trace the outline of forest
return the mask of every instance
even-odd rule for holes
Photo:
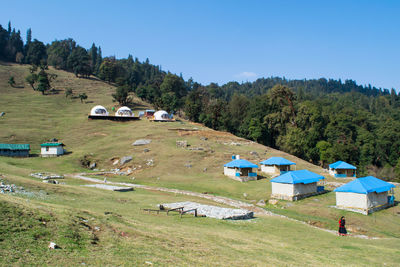
[[[27,80],[35,90],[33,77],[39,79],[39,85],[45,84],[44,90],[49,88],[49,80],[56,77],[47,78],[44,70],[49,66],[74,73],[78,77],[84,79],[93,76],[117,86],[113,99],[123,105],[133,105],[129,96],[132,93],[160,108],[179,115],[217,130],[228,131],[238,136],[290,153],[313,163],[325,166],[338,160],[343,160],[358,167],[358,176],[373,175],[386,180],[400,181],[400,97],[393,88],[389,90],[375,87],[371,85],[358,85],[354,80],[313,79],[293,80],[277,77],[262,78],[252,82],[239,83],[231,82],[221,85],[214,83],[203,85],[196,82],[192,79],[184,80],[182,76],[161,70],[161,66],[152,65],[148,59],[141,61],[130,54],[127,58],[103,57],[101,47],[94,44],[88,49],[79,46],[73,39],[57,40],[47,44],[32,38],[32,30],[28,29],[24,42],[19,31],[12,27],[9,22],[7,29],[0,26],[0,61],[40,66],[41,70],[37,76],[28,76]],[[40,82],[46,78],[46,82]]]

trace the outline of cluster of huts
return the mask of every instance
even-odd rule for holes
[[[321,182],[325,179],[325,177],[307,170],[292,170],[290,166],[296,166],[295,163],[281,157],[272,157],[259,163],[261,172],[267,174],[276,176],[270,180],[272,189],[271,198],[293,201],[327,192]],[[358,212],[364,214],[368,214],[378,210],[383,209],[394,204],[394,198],[393,191],[394,185],[371,176],[358,178],[333,190],[336,194],[336,208]],[[243,159],[238,156],[232,156],[232,161],[224,165],[224,174],[238,181],[245,182],[258,179],[258,165]],[[356,177],[356,167],[343,161],[339,161],[329,165],[329,172],[333,177],[348,178],[352,178]]]
[[[121,107],[116,111],[114,116],[110,115],[106,108],[100,105],[95,105],[91,110],[89,115],[89,119],[98,119],[117,120],[121,121],[128,120],[136,120],[142,117],[145,117],[152,121],[174,121],[173,115],[168,114],[166,111],[162,110],[157,111],[153,110],[147,110],[139,112],[138,116],[135,115],[129,107],[125,106]]]
[[[30,144],[0,144],[0,156],[19,157],[29,157],[30,153]],[[55,157],[63,155],[65,153],[64,144],[60,142],[47,142],[41,144],[41,157]]]

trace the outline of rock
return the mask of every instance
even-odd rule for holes
[[[243,195],[246,199],[247,195],[248,197],[247,193],[243,193]]]
[[[189,148],[189,150],[199,151],[203,151],[205,149],[201,147],[192,147],[194,148]]]
[[[153,265],[153,263],[149,261],[145,261],[145,264],[149,265]]]
[[[122,157],[120,161],[120,165],[124,165],[125,163],[129,162],[134,158],[131,156],[125,156],[123,157]]]
[[[256,205],[261,206],[265,206],[266,205],[265,200],[261,199],[263,200],[258,201]]]
[[[0,117],[3,117],[5,114],[5,112],[1,112],[0,115]]]
[[[128,168],[126,172],[128,173],[126,174],[130,174],[134,171],[130,168]]]
[[[56,249],[60,247],[56,244],[57,243],[52,242],[50,242],[50,244],[48,246],[49,249]]]
[[[151,140],[149,139],[141,139],[137,140],[133,143],[132,144],[133,146],[137,146],[146,145],[151,143]]]
[[[117,165],[119,162],[119,160],[117,158],[113,163],[113,165]]]
[[[184,141],[176,141],[176,146],[182,148],[186,148],[188,145],[186,140],[182,140]]]
[[[275,199],[271,199],[267,202],[272,205],[276,205],[278,202],[279,201]]]
[[[206,137],[200,137],[200,140],[207,141],[209,139]]]
[[[100,231],[100,227],[96,226],[94,228],[95,231]]]
[[[142,151],[146,153],[149,152],[150,150],[151,149],[147,149],[147,148]]]
[[[153,159],[149,159],[148,161],[147,159],[146,165],[149,166],[153,166],[154,164],[154,160]],[[140,165],[139,167],[141,167]]]
[[[96,162],[92,162],[91,164],[90,162],[89,168],[93,170],[97,165]]]
[[[255,156],[259,156],[257,152],[255,151],[251,151],[250,154]]]
[[[187,168],[192,168],[192,165],[190,164],[185,164],[184,166]]]
[[[206,172],[207,170],[207,168],[205,168],[204,167],[203,172]]]

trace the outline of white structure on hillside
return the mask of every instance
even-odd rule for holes
[[[286,200],[293,201],[297,200],[325,192],[323,185],[318,187],[317,182],[325,178],[321,175],[317,174],[307,170],[298,170],[296,171],[290,171],[271,180],[272,191],[271,196],[273,198]]]
[[[260,161],[261,168],[261,172],[274,175],[275,174],[279,174],[277,175],[283,174],[291,170],[290,167],[292,165],[296,165],[296,163],[290,161],[282,157],[272,157],[268,159],[261,162]]]
[[[228,176],[229,177],[242,182],[246,182],[252,180],[257,180],[257,170],[258,166],[246,160],[242,159],[237,155],[232,157],[232,161],[224,165],[224,175]]]
[[[335,189],[336,195],[336,208],[343,209],[361,213],[365,215],[392,205],[394,205],[394,195],[389,196],[388,192],[392,190],[395,186],[372,176],[358,178],[342,186]]]
[[[157,121],[167,121],[171,120],[171,118],[169,114],[165,111],[163,110],[161,110],[154,113],[154,120]]]
[[[109,115],[108,111],[104,107],[100,105],[97,105],[91,109],[90,115],[93,116],[107,116]]]
[[[49,143],[45,143],[41,144],[41,156],[44,157],[54,157],[58,156],[63,155],[65,151],[63,147],[66,146],[62,143],[58,142],[47,142]]]
[[[352,165],[342,161],[338,161],[329,165],[329,171],[330,175],[331,175],[338,178],[352,177],[356,177],[356,167]]]
[[[134,116],[134,114],[130,108],[125,106],[121,107],[120,107],[115,114],[115,116],[132,117]]]

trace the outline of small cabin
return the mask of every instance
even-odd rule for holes
[[[30,147],[30,145],[28,144],[0,144],[0,156],[19,157],[29,157]]]
[[[41,144],[41,157],[55,157],[63,155],[65,151],[64,148],[65,145],[63,143],[57,142],[47,142],[49,143],[45,143]]]
[[[260,163],[261,168],[261,172],[268,174],[275,175],[280,175],[285,173],[291,170],[291,165],[296,165],[296,163],[290,161],[282,157],[272,157],[268,159],[261,162]]]
[[[336,208],[353,211],[367,215],[371,213],[394,205],[394,198],[393,191],[394,185],[372,176],[358,178],[346,184],[335,189],[336,195]],[[388,195],[390,191],[392,195]]]
[[[224,175],[225,175],[233,179],[243,182],[245,182],[253,180],[257,180],[257,172],[258,166],[255,164],[243,159],[240,159],[239,156],[234,156],[231,158],[235,159],[230,162],[224,165]]]
[[[318,186],[317,183],[321,180],[326,179],[321,175],[317,174],[307,170],[299,170],[295,171],[290,171],[275,178],[271,180],[272,191],[271,198],[287,200],[294,201],[311,196],[319,194],[326,192],[325,191],[323,186]]]
[[[155,110],[152,110],[148,109],[150,110],[145,110],[144,115],[144,116],[148,118],[152,118],[154,116]]]
[[[330,175],[331,175],[338,178],[352,177],[356,177],[356,167],[343,161],[338,161],[329,165],[329,171]]]

